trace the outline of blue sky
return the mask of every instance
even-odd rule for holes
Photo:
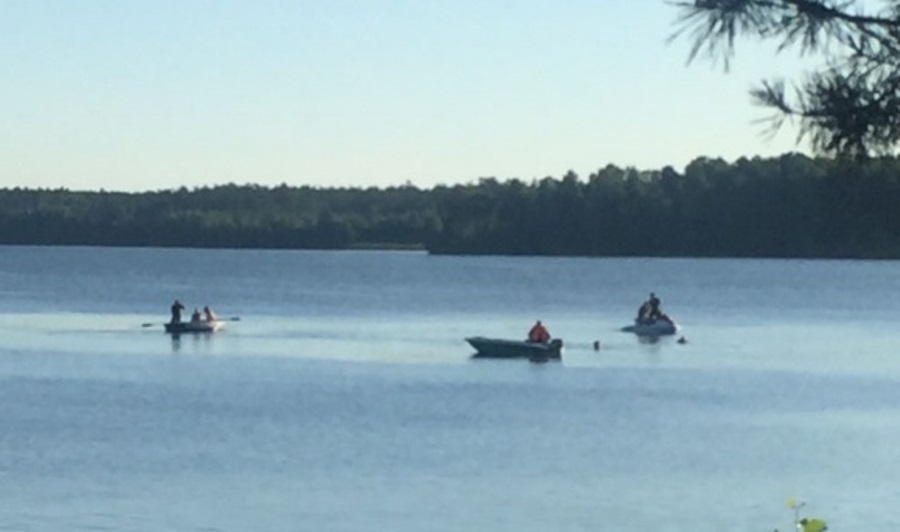
[[[0,186],[140,191],[234,183],[382,187],[410,182],[420,187],[471,182],[483,177],[534,179],[574,171],[583,177],[609,164],[655,170],[669,164],[680,170],[695,157],[768,156],[805,149],[788,128],[769,140],[755,121],[770,112],[751,105],[747,90],[763,77],[798,77],[803,67],[793,55],[776,56],[771,49],[743,41],[729,73],[702,60],[687,66],[689,40],[666,41],[674,29],[675,9],[662,0],[345,0],[335,1],[129,0],[4,0],[0,5]]]

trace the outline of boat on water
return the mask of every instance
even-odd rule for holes
[[[522,359],[526,359],[536,362],[541,362],[551,360],[561,360],[562,339],[553,339],[546,343],[520,340],[513,340],[478,337],[469,337],[464,339],[476,350],[474,358]]]
[[[634,324],[620,328],[624,332],[631,332],[641,336],[656,336],[673,335],[677,333],[679,327],[673,319],[665,315],[663,315],[658,318],[652,319],[653,318],[635,319]]]
[[[179,322],[173,323],[171,322],[163,324],[167,333],[177,334],[188,333],[211,333],[220,330],[224,325],[223,321],[219,320],[209,321],[202,320],[198,321],[193,321]]]

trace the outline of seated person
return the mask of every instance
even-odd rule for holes
[[[201,315],[200,311],[196,308],[195,308],[191,316],[191,322],[196,323],[201,321]]]
[[[651,305],[649,301],[645,301],[639,308],[637,316],[637,321],[641,321],[641,322],[649,320],[651,315]]]
[[[665,316],[660,309],[661,301],[655,294],[651,292],[648,300],[645,301],[640,307],[638,311],[637,321],[642,322],[652,322],[662,318]]]
[[[209,306],[205,306],[203,310],[204,316],[205,321],[209,322],[213,322],[218,320],[217,315],[211,310]]]
[[[659,318],[661,314],[661,308],[660,310],[661,301],[655,294],[651,292],[649,297],[648,302],[650,306],[650,318],[655,319]]]
[[[545,328],[540,320],[538,320],[531,329],[528,334],[528,342],[547,343],[550,339],[550,335],[547,329]]]

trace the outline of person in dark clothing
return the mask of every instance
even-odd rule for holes
[[[650,307],[650,319],[657,319],[661,317],[661,313],[660,308],[661,302],[659,298],[654,294],[656,293],[651,292],[648,302]]]
[[[171,307],[171,323],[175,324],[181,322],[181,313],[185,308],[183,304],[177,299],[176,299]]]
[[[649,301],[646,301],[641,304],[638,311],[637,318],[638,321],[645,321],[650,319],[651,311],[651,306]]]

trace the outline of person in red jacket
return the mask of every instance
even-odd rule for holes
[[[544,326],[540,320],[538,320],[531,329],[528,334],[528,342],[548,343],[550,339],[550,335],[548,331]]]

